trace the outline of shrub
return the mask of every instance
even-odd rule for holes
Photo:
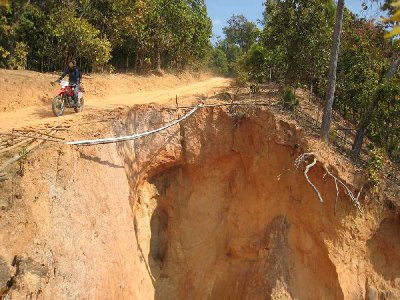
[[[216,74],[224,76],[227,76],[229,72],[229,66],[228,61],[226,55],[221,49],[217,48],[213,49],[209,64],[210,69],[212,69]]]
[[[379,185],[380,181],[380,172],[382,169],[384,165],[385,159],[385,154],[383,149],[381,148],[377,148],[371,151],[367,166],[367,171],[369,183],[373,186]]]
[[[14,51],[12,58],[10,60],[9,64],[12,69],[24,70],[27,66],[28,47],[25,43],[21,42],[17,42]]]
[[[329,140],[334,143],[335,142],[336,142],[338,137],[337,133],[335,129],[331,128],[329,132]]]
[[[281,103],[284,109],[290,111],[294,112],[299,105],[299,102],[294,93],[292,87],[288,86],[285,86],[281,97]]]

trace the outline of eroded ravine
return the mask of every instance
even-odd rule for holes
[[[12,299],[31,294],[40,298],[198,299],[350,299],[376,296],[396,299],[400,292],[398,221],[389,211],[369,209],[359,213],[345,194],[341,192],[335,209],[336,191],[334,181],[324,176],[323,163],[339,176],[345,176],[355,192],[359,187],[345,166],[331,164],[323,155],[309,174],[325,201],[321,204],[300,170],[295,170],[294,161],[302,153],[313,150],[302,129],[264,109],[256,109],[250,113],[241,109],[203,108],[186,121],[159,134],[122,144],[84,148],[47,149],[46,158],[33,161],[29,172],[22,178],[20,200],[14,207],[8,207],[8,215],[0,220],[3,229],[16,218],[25,225],[3,233],[0,249],[6,262],[18,255],[19,262],[13,267],[8,266],[12,283],[6,293]],[[142,106],[133,109],[114,125],[113,132],[118,135],[142,132],[159,127],[177,117],[176,111]],[[15,236],[24,234],[25,238],[21,242]]]
[[[350,267],[342,278],[337,272],[336,259],[332,244],[348,243],[338,237],[344,228],[345,219],[350,216],[357,218],[355,209],[345,195],[341,194],[339,208],[342,212],[334,216],[335,185],[332,181],[324,179],[324,172],[320,166],[313,171],[312,178],[322,192],[325,203],[320,203],[301,172],[294,171],[293,162],[307,147],[302,131],[294,125],[277,120],[268,111],[261,111],[248,119],[238,111],[230,113],[222,109],[207,109],[181,125],[180,130],[172,129],[163,135],[121,146],[120,151],[127,158],[128,174],[132,181],[132,200],[137,213],[138,233],[147,248],[147,262],[155,279],[155,295],[157,299],[172,298],[216,299],[221,298],[253,299],[267,298],[271,295],[301,299],[339,299],[365,296],[365,286],[359,286],[349,283],[347,276],[358,282],[366,279],[368,270],[358,270],[354,275]],[[145,130],[145,126],[160,124],[173,118],[166,113],[158,115],[150,110],[133,110],[124,125],[129,131],[138,132]]]

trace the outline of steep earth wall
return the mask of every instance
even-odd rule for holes
[[[261,108],[250,114],[239,109],[206,108],[183,123],[160,134],[121,144],[87,148],[49,147],[30,157],[24,176],[13,183],[3,183],[3,199],[0,222],[0,288],[5,298],[18,299],[29,295],[40,299],[103,298],[126,299],[398,299],[400,295],[400,224],[398,215],[376,202],[372,195],[362,196],[364,211],[359,213],[342,190],[336,202],[336,189],[333,180],[324,176],[323,163],[357,192],[363,180],[342,158],[335,157],[306,138],[301,128]],[[143,106],[134,108],[113,127],[114,134],[128,134],[156,128],[177,117],[173,111]],[[321,204],[301,171],[294,168],[294,161],[302,152],[316,150],[320,162],[309,173],[325,201]]]

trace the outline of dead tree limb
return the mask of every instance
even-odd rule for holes
[[[0,167],[0,177],[1,181],[4,181],[6,177],[5,170],[7,167],[21,159],[21,154],[18,154],[3,163]],[[32,144],[25,149],[26,150],[25,154],[29,153],[40,146],[41,145],[46,142],[46,139],[41,139],[41,140]],[[53,133],[51,130],[49,133]]]
[[[22,155],[18,154],[3,163],[0,167],[0,173],[4,172],[7,167],[13,163],[17,161],[22,157],[20,156]],[[43,140],[38,142],[37,142],[26,148],[26,152],[28,153],[32,151],[33,150],[38,147],[46,141]]]
[[[15,133],[0,133],[2,135],[7,135],[12,136],[10,135],[17,136],[27,138],[31,138],[35,139],[48,141],[55,142],[63,142],[63,140],[58,138],[57,139],[53,138],[42,137],[34,135],[28,134],[24,134],[13,132]]]
[[[23,145],[28,143],[34,141],[34,139],[28,138],[26,139],[25,139],[18,143],[12,146],[8,147],[5,148],[0,150],[0,154],[8,152]]]
[[[21,130],[15,129],[14,132],[19,132],[23,134],[26,133],[32,133],[45,136],[52,138],[61,140],[65,140],[64,138],[60,138],[60,137],[43,132],[38,131],[29,129],[25,130]]]

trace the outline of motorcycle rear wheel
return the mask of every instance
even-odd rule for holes
[[[54,98],[52,102],[52,108],[53,114],[57,117],[59,117],[63,115],[65,108],[65,103],[63,97],[59,95]]]

